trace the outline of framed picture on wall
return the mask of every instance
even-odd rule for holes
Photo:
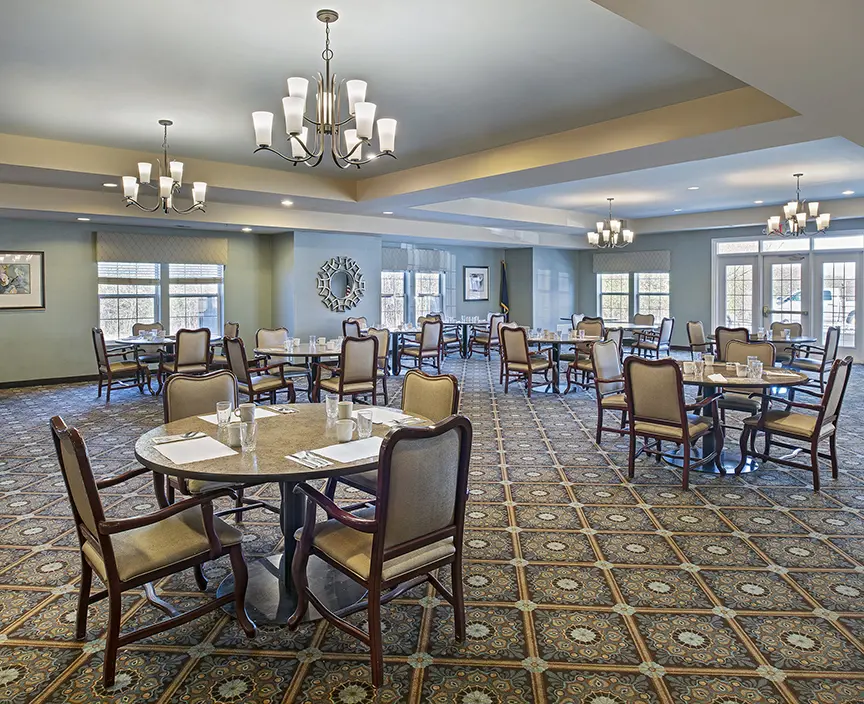
[[[467,301],[489,301],[489,267],[463,266],[464,286],[463,300]]]
[[[7,310],[45,310],[44,252],[22,251],[0,251],[0,311]]]

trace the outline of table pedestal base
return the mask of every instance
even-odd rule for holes
[[[697,467],[691,466],[690,471],[704,473],[721,474],[721,466],[725,470],[725,474],[734,476],[735,470],[741,459],[740,453],[734,450],[725,449],[720,452],[720,458],[713,461]],[[747,457],[740,473],[743,474],[759,470],[762,464],[755,458]],[[664,463],[679,468],[683,467],[683,459],[672,459],[664,457]],[[702,448],[691,448],[691,456],[694,461],[698,461],[703,455]]]
[[[296,607],[297,598],[292,585],[287,588],[280,575],[283,555],[272,555],[249,565],[249,580],[246,597],[246,608],[249,616],[257,625],[285,625]],[[364,597],[365,589],[315,556],[310,556],[307,571],[310,588],[329,609],[337,612],[360,601]],[[220,584],[217,590],[217,596],[232,592],[234,587],[233,575],[229,575]],[[320,618],[320,614],[310,605],[304,620],[308,621]],[[226,611],[233,613],[233,603],[224,607]]]

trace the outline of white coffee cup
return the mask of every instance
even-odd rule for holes
[[[294,347],[299,346],[301,343],[301,339],[296,337],[292,339],[293,345]]]
[[[316,343],[318,345],[325,345],[327,340],[326,341],[326,337],[322,336],[321,336],[317,338]]]
[[[707,354],[703,354],[703,359],[706,365],[714,365],[715,361],[715,357],[713,354],[709,354],[705,353]]]
[[[343,419],[341,420],[337,420],[335,424],[337,441],[342,442],[348,442],[352,440],[354,431],[356,426],[356,421],[349,419]]]
[[[234,414],[238,416],[241,422],[251,422],[255,420],[255,405],[251,403],[241,403],[236,410],[235,408]]]
[[[337,405],[337,418],[341,420],[347,419],[351,419],[353,414],[353,401],[339,401]]]

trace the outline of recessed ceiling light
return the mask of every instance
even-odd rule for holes
[[[677,208],[672,212],[681,212],[682,210],[681,208]]]
[[[700,187],[698,186],[691,186],[686,190],[696,191],[694,190],[699,190]]]
[[[77,220],[83,222],[89,222],[91,219],[87,217],[78,217]]]
[[[842,195],[851,195],[855,194],[855,191],[853,190],[846,190],[842,192]]]
[[[754,204],[762,204],[765,202],[762,200],[756,200],[755,199]]]
[[[119,184],[111,182],[102,183],[103,187],[110,188],[117,188]]]
[[[388,215],[392,215],[393,213],[393,211],[383,211],[382,215],[383,214]]]
[[[285,199],[280,202],[284,206],[289,207],[293,205],[293,201],[289,199]]]
[[[252,228],[250,227],[243,227],[241,231],[245,233],[247,233],[252,232]]]

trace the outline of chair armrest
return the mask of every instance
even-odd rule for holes
[[[687,410],[697,410],[703,408],[708,405],[710,405],[722,398],[722,394],[718,393],[715,393],[710,396],[705,397],[699,401],[693,404],[686,405],[685,408]]]
[[[362,519],[340,508],[337,504],[322,493],[305,483],[295,485],[294,492],[305,494],[307,499],[321,507],[330,519],[334,519],[346,526],[364,533],[375,533],[379,524],[376,519]],[[314,511],[312,511],[313,519],[314,524]],[[307,510],[307,519],[310,514]]]
[[[132,470],[97,481],[96,484],[97,489],[108,488],[117,485],[137,476],[138,476],[152,471],[144,467],[139,467]]]
[[[811,404],[793,401],[780,397],[768,395],[764,397],[770,401],[776,401],[783,404],[794,407],[817,411],[821,410],[822,406],[821,404]]]
[[[804,352],[808,354],[815,353],[824,355],[825,351],[823,347],[813,344],[798,343],[794,343],[789,346],[792,350]]]
[[[265,366],[251,366],[249,371],[261,372],[265,372],[274,369],[283,369],[286,363],[283,362],[279,363],[270,364]]]
[[[536,352],[538,355],[546,353],[551,354],[553,350],[552,346],[544,348],[540,347],[538,342],[538,349]]]
[[[595,376],[595,381],[598,383],[607,383],[624,382],[624,376],[619,376],[611,378],[601,378]]]
[[[107,352],[107,356],[118,356],[122,355],[124,356],[130,352],[134,351],[136,347],[132,345],[125,345],[123,346],[112,346]]]

